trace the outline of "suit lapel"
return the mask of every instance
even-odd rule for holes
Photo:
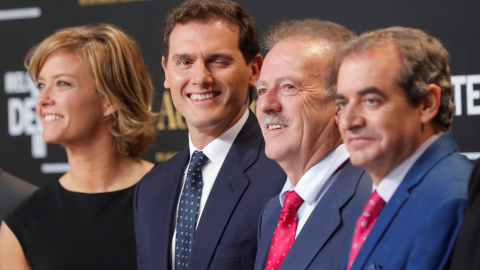
[[[281,266],[281,269],[306,269],[315,258],[320,251],[327,243],[337,229],[341,224],[341,210],[352,197],[355,193],[358,182],[362,175],[363,169],[353,166],[349,162],[337,177],[334,182],[320,200],[311,214],[291,248]]]
[[[151,250],[158,251],[158,254],[152,254],[152,259],[156,261],[153,265],[163,265],[162,269],[170,269],[171,267],[168,262],[171,262],[171,246],[173,234],[176,224],[176,212],[179,195],[182,189],[182,182],[183,174],[189,160],[189,152],[188,147],[165,164],[159,166],[168,166],[168,168],[162,167],[160,171],[166,172],[160,176],[154,175],[161,178],[157,180],[162,183],[158,188],[158,192],[153,200],[160,203],[157,206],[152,208],[151,233],[152,231],[151,243],[152,247]],[[175,163],[175,166],[170,165]],[[168,235],[167,239],[164,238]]]
[[[264,269],[270,248],[271,243],[273,235],[280,217],[282,207],[280,203],[278,195],[277,195],[271,199],[264,210],[264,213],[262,213],[260,222],[261,226],[259,229],[260,240],[257,245],[258,247],[257,258],[255,264],[255,269]],[[265,220],[262,219],[265,218]]]
[[[194,237],[194,241],[190,263],[198,269],[206,269],[208,268],[216,248],[227,225],[230,217],[234,211],[237,204],[241,198],[249,183],[249,179],[245,172],[257,159],[261,145],[262,137],[255,117],[251,111],[249,117],[235,140],[222,166],[216,179],[204,209]]]
[[[451,133],[447,132],[435,141],[419,158],[408,172],[390,200],[382,210],[379,216],[357,256],[352,269],[362,269],[370,255],[394,219],[398,212],[409,198],[412,190],[417,186],[428,172],[442,159],[453,152],[458,151],[458,149]]]

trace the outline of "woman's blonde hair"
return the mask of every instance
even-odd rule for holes
[[[136,42],[117,27],[107,24],[73,27],[60,29],[31,49],[26,56],[24,63],[32,80],[36,82],[41,69],[48,56],[54,52],[62,49],[76,53],[85,63],[95,80],[97,93],[105,100],[116,108],[110,130],[115,139],[115,144],[119,152],[132,157],[136,157],[150,146],[155,136],[155,130],[154,123],[157,115],[151,111],[153,95],[153,88],[144,59],[142,51]]]

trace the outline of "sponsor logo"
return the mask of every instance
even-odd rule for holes
[[[456,108],[455,112],[455,116],[459,116],[464,115],[465,112],[467,116],[480,115],[480,73],[475,75],[459,75],[451,76],[451,81],[454,88],[454,99]],[[465,100],[466,108],[463,108],[462,104],[462,100]]]
[[[4,90],[6,95],[15,95],[8,98],[7,104],[8,110],[8,134],[13,137],[24,135],[31,136],[31,153],[33,158],[45,158],[47,155],[47,148],[46,144],[42,139],[42,133],[43,129],[39,118],[35,111],[36,101],[38,95],[38,91],[29,77],[28,72],[22,71],[9,71],[4,74]],[[25,94],[30,94],[29,96],[25,96]]]

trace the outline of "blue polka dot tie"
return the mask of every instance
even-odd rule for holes
[[[208,157],[200,151],[194,151],[188,169],[186,179],[179,203],[177,215],[176,235],[175,246],[175,270],[188,269],[188,262],[191,252],[196,225],[198,217],[198,211],[202,190],[202,176],[201,167],[208,161]]]

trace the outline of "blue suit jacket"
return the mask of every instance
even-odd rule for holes
[[[356,167],[349,163],[343,169],[318,203],[295,240],[281,265],[280,269],[338,269],[349,246],[348,242],[355,228],[355,224],[372,189],[372,180],[363,168]],[[273,234],[281,213],[281,206],[277,195],[268,202],[262,214],[259,224],[258,243],[258,252],[255,266],[255,270],[264,270]]]
[[[227,156],[214,184],[204,209],[195,234],[190,263],[191,269],[253,269],[257,248],[256,240],[258,219],[262,208],[272,196],[279,193],[286,180],[286,175],[278,164],[265,156],[263,138],[257,120],[251,111],[248,120],[236,138]],[[171,270],[171,243],[176,224],[175,219],[178,199],[182,189],[183,174],[189,160],[189,152],[188,148],[152,170],[138,183],[134,199],[135,228],[137,243],[138,269],[158,269]]]
[[[390,270],[401,269],[416,269],[420,270],[437,269],[443,269],[450,255],[461,224],[465,205],[468,178],[472,168],[471,162],[459,153],[458,148],[451,133],[447,132],[434,142],[422,155],[411,168],[388,203],[383,208],[358,254],[351,269],[386,269]],[[347,253],[342,269],[346,268]]]

